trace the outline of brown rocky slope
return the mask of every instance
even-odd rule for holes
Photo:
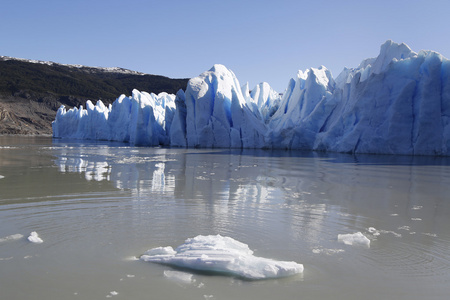
[[[161,92],[175,93],[180,89],[185,89],[189,79],[173,79],[162,76],[146,74],[119,68],[100,68],[57,64],[52,62],[32,61],[0,56],[0,134],[52,135],[51,123],[54,119],[58,109],[62,104],[69,108],[85,104],[88,99],[94,102],[100,99],[106,104],[111,103],[122,94],[130,95],[134,88],[139,90],[157,94]]]

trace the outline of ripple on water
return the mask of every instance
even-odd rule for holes
[[[448,242],[439,239],[434,235],[424,235],[419,236],[415,235],[403,235],[403,237],[395,239],[390,238],[388,241],[382,242],[382,237],[378,238],[378,241],[384,244],[373,247],[371,252],[367,258],[374,265],[383,269],[405,277],[429,277],[434,281],[441,277],[443,281],[448,281],[448,273],[450,269],[450,261],[448,253]],[[377,245],[377,243],[372,244]]]

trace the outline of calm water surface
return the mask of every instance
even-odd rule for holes
[[[410,157],[329,155],[303,152],[144,148],[115,143],[76,142],[37,137],[20,137],[0,136],[0,299],[9,299],[307,299],[447,299],[450,291],[450,160],[441,158]],[[191,283],[168,278],[170,267],[144,262],[134,259],[148,249],[160,246],[179,246],[185,239],[199,235],[219,234],[231,237],[249,245],[256,255],[282,260],[291,260],[305,264],[305,274],[276,280],[246,281],[232,277],[195,274]],[[370,248],[346,245],[338,242],[338,234],[361,232],[371,240]],[[44,241],[41,245],[28,242],[27,236],[35,230]],[[21,233],[23,238],[16,239],[6,238]]]

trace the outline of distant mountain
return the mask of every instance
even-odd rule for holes
[[[103,68],[78,65],[67,65],[50,62],[31,60],[0,56],[0,134],[51,134],[51,123],[55,118],[57,109],[62,105],[70,107],[82,105],[88,100],[96,101],[100,99],[106,104],[112,103],[116,98],[122,94],[130,95],[133,89],[137,89],[157,94],[161,92],[175,93],[180,89],[185,90],[189,79],[173,79],[162,76],[147,74],[121,68]]]

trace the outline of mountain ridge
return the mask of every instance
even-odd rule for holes
[[[43,134],[52,135],[51,123],[55,118],[57,109],[62,105],[70,107],[82,105],[88,100],[96,101],[101,100],[106,104],[110,104],[121,94],[130,94],[135,88],[158,94],[162,92],[175,93],[180,89],[185,90],[189,79],[185,78],[179,79],[172,79],[164,76],[148,74],[117,67],[107,68],[78,65],[69,65],[52,62],[0,56],[0,134]]]

